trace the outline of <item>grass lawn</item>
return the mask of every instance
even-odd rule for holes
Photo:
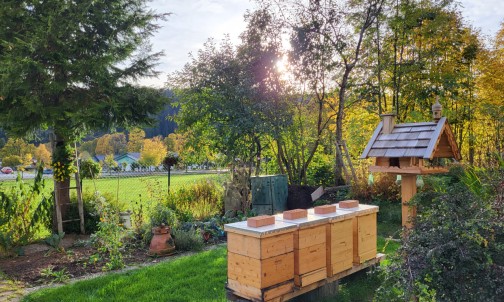
[[[39,302],[48,301],[158,301],[226,301],[224,288],[226,280],[227,261],[225,248],[221,247],[216,249],[153,266],[123,273],[113,274],[56,288],[42,290],[25,297],[23,301],[35,301]]]
[[[56,288],[40,290],[26,297],[23,301],[225,301],[225,288],[227,265],[226,250],[223,246],[214,250],[203,252],[196,255],[181,258],[174,261],[122,273],[117,273]],[[374,292],[379,285],[379,279],[374,275],[369,275],[364,271],[342,279],[340,292],[337,296],[324,301],[371,301]],[[385,238],[378,236],[378,252],[392,253],[399,247],[399,243],[390,241],[387,245]]]
[[[139,194],[144,202],[148,195],[149,189],[160,189],[163,193],[167,191],[167,175],[148,175],[146,176],[124,176],[119,178],[113,177],[101,178],[94,180],[83,180],[83,190],[84,194],[98,191],[103,194],[107,193],[118,199],[120,203],[129,203],[133,201],[139,201]],[[170,181],[170,190],[176,190],[182,186],[189,185],[195,182],[208,179],[218,180],[227,178],[227,174],[172,174]],[[0,190],[4,190],[14,185],[15,181],[0,181]],[[54,187],[52,179],[45,179],[46,187],[46,192],[52,192]],[[24,181],[29,184],[33,183],[33,179],[25,179]],[[70,186],[75,186],[73,182]],[[70,192],[75,194],[75,190]]]

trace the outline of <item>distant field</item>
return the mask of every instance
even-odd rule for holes
[[[151,175],[141,176],[129,176],[100,178],[95,180],[83,180],[83,192],[93,193],[98,190],[101,194],[109,193],[118,198],[121,203],[126,203],[139,200],[139,195],[141,195],[143,200],[148,197],[149,190],[160,190],[167,193],[167,175]],[[181,187],[198,181],[207,179],[218,180],[225,180],[229,174],[194,174],[172,174],[170,184],[170,190],[176,190]],[[4,190],[14,185],[15,182],[11,180],[0,181],[0,191]],[[49,192],[53,191],[54,186],[52,178],[46,180],[46,191]],[[33,179],[25,179],[24,181],[29,184],[33,183]],[[70,186],[75,186],[73,182]]]

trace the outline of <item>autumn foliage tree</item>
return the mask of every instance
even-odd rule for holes
[[[128,135],[127,151],[130,152],[140,152],[142,148],[143,144],[143,141],[145,137],[145,131],[139,128],[135,128],[131,129]]]
[[[143,143],[143,147],[140,153],[139,163],[145,166],[159,166],[166,155],[167,151],[165,145],[159,136],[151,139],[145,139]]]

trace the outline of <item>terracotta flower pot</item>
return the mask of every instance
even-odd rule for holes
[[[170,234],[171,228],[167,226],[162,225],[162,226],[152,228],[153,237],[151,241],[149,251],[149,255],[168,255],[173,253],[175,249],[174,241]]]

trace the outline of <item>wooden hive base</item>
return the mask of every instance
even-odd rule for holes
[[[287,301],[333,282],[349,275],[377,264],[385,258],[385,254],[377,254],[374,258],[358,265],[355,265],[351,268],[339,273],[301,288],[294,287],[293,290],[283,294],[278,294],[284,290],[280,286],[286,286],[287,282],[278,286],[261,290],[265,293],[259,298],[258,291],[251,290],[256,294],[245,294],[237,292],[235,289],[231,288],[230,283],[227,284],[227,299],[230,301],[240,302],[247,301],[259,301],[278,302]]]
[[[228,280],[227,287],[228,292],[235,296],[242,297],[251,301],[270,301],[274,299],[284,295],[290,293],[294,290],[294,284],[293,280],[289,280],[280,284],[275,285],[270,287],[261,289],[250,286],[244,285],[234,280]]]

